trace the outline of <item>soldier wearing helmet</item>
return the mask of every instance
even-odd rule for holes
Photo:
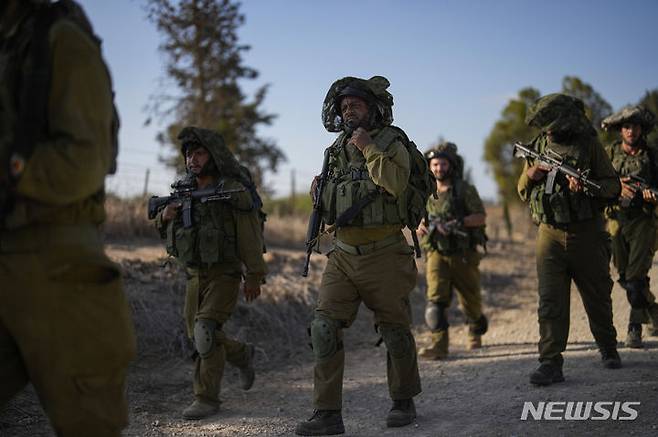
[[[530,107],[526,116],[526,124],[541,130],[530,144],[537,152],[558,154],[573,167],[589,172],[589,177],[602,187],[597,191],[585,191],[580,180],[554,172],[547,178],[549,168],[532,161],[526,162],[518,182],[518,192],[523,202],[528,202],[533,219],[539,226],[536,247],[536,256],[539,296],[538,316],[540,340],[538,345],[540,366],[530,375],[530,383],[537,385],[548,385],[563,381],[563,353],[566,348],[569,330],[570,287],[572,279],[577,286],[590,322],[590,328],[601,354],[603,366],[610,369],[622,367],[617,348],[616,332],[612,322],[611,280],[609,270],[609,250],[602,211],[606,203],[620,194],[619,181],[587,117],[581,100],[562,94],[551,94],[541,98]]]
[[[423,239],[422,244],[426,254],[427,304],[425,314],[426,323],[431,332],[431,344],[419,350],[419,357],[431,360],[445,359],[448,355],[449,341],[447,311],[452,301],[453,289],[457,292],[460,304],[469,324],[468,337],[468,348],[473,349],[481,347],[481,336],[486,333],[488,326],[487,320],[482,311],[479,265],[481,254],[477,251],[478,246],[483,247],[486,241],[484,230],[486,216],[485,210],[476,188],[463,179],[463,159],[457,152],[457,147],[453,142],[440,143],[437,148],[426,153],[430,168],[436,179],[438,197],[429,199],[426,207],[429,221],[419,228],[418,233]]]
[[[100,226],[104,219],[105,178],[114,165],[113,125],[118,121],[113,107],[111,79],[101,53],[100,43],[80,6],[70,0],[53,3],[46,1],[3,0],[0,4],[0,284],[0,410],[29,383],[33,385],[57,436],[119,436],[128,419],[125,383],[127,368],[135,353],[135,342],[131,313],[121,285],[121,268],[105,256]]]
[[[323,435],[343,433],[342,406],[342,383],[345,356],[342,331],[353,323],[362,300],[373,313],[387,351],[387,372],[389,391],[393,404],[386,420],[387,427],[397,427],[410,424],[416,415],[413,399],[421,391],[414,337],[410,331],[411,319],[409,296],[416,283],[417,272],[412,250],[406,242],[401,231],[406,219],[408,186],[412,167],[407,137],[401,129],[391,126],[393,97],[387,90],[389,83],[384,77],[375,76],[367,80],[353,77],[341,78],[331,86],[325,99],[322,111],[323,124],[329,132],[342,132],[330,148],[329,174],[326,188],[322,194],[322,214],[324,223],[336,227],[334,243],[321,282],[317,307],[310,328],[311,341],[316,362],[314,376],[314,414],[310,419],[299,423],[295,431],[299,435]],[[424,199],[417,209],[423,210]]]
[[[631,307],[626,340],[626,346],[633,348],[642,348],[642,323],[652,323],[652,328],[649,332],[653,335],[658,335],[658,305],[649,287],[649,274],[655,250],[657,221],[656,216],[656,196],[648,189],[641,190],[637,184],[638,179],[652,187],[658,186],[658,163],[656,157],[656,151],[647,145],[646,137],[655,125],[655,115],[640,105],[627,106],[602,121],[602,128],[619,133],[621,138],[608,146],[606,150],[614,168],[620,178],[622,189],[619,199],[605,210],[608,220],[608,229],[612,237],[612,248],[613,262],[619,274],[619,283],[625,290]]]
[[[226,362],[239,369],[241,389],[249,391],[255,380],[254,360],[255,348],[253,344],[241,342],[228,337],[223,328],[237,305],[241,287],[247,303],[259,297],[267,269],[263,257],[263,242],[259,214],[261,202],[246,168],[241,166],[225,144],[222,135],[212,130],[189,126],[183,129],[178,136],[187,171],[187,179],[197,189],[217,187],[238,192],[220,201],[205,201],[193,199],[191,204],[192,226],[186,228],[180,203],[170,203],[155,216],[156,227],[167,244],[167,253],[176,258],[186,270],[187,278],[185,309],[186,330],[196,349],[195,366],[193,380],[194,402],[182,411],[184,419],[197,420],[215,414],[219,409],[219,392]]]

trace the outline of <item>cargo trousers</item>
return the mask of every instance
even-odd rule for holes
[[[342,406],[342,391],[345,353],[342,344],[342,329],[350,327],[355,319],[361,302],[374,313],[375,322],[380,330],[384,327],[398,329],[398,341],[402,343],[400,351],[387,350],[387,377],[390,397],[394,400],[409,399],[421,392],[415,343],[411,330],[411,312],[409,296],[415,286],[417,278],[417,269],[413,256],[413,251],[400,234],[400,239],[392,245],[364,254],[349,253],[338,247],[328,254],[328,262],[322,277],[316,311],[317,316],[337,321],[340,325],[337,335],[340,346],[335,354],[323,360],[316,360],[314,371],[314,407],[321,410],[339,410]]]
[[[106,257],[98,231],[94,226],[33,226],[15,231],[0,231],[0,363],[0,409],[31,381],[58,436],[119,436],[127,423],[128,413],[125,391],[126,370],[136,350],[131,313],[122,288],[120,268]]]

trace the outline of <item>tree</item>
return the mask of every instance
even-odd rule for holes
[[[239,45],[237,30],[244,22],[244,15],[239,12],[239,3],[234,3],[230,0],[145,0],[148,17],[162,34],[162,41],[158,49],[164,54],[166,75],[175,85],[176,93],[161,93],[153,98],[149,112],[168,123],[166,129],[158,134],[158,139],[162,145],[177,150],[176,137],[182,128],[189,125],[217,130],[222,134],[227,145],[242,163],[249,167],[257,182],[262,181],[263,172],[267,170],[276,171],[278,164],[286,158],[274,141],[257,136],[258,127],[271,125],[276,115],[264,112],[261,107],[267,92],[267,85],[258,88],[250,102],[240,89],[239,80],[255,80],[259,73],[254,69],[243,65],[242,54],[251,48],[247,45]],[[168,165],[182,171],[185,165],[179,152],[162,159]]]
[[[484,144],[484,159],[493,175],[498,187],[500,200],[507,203],[515,203],[519,201],[516,188],[518,178],[523,166],[523,161],[512,156],[513,144],[517,141],[528,142],[536,134],[536,130],[524,124],[527,110],[540,96],[539,91],[530,87],[520,90],[518,96],[510,100],[501,113],[501,119],[496,122]]]
[[[641,98],[639,103],[652,112],[654,116],[658,117],[658,89],[655,89],[651,91],[646,91],[645,95]],[[658,127],[654,127],[654,128],[649,134],[647,138],[647,143],[653,147],[658,148]]]
[[[578,98],[583,101],[588,116],[599,135],[599,138],[604,145],[612,141],[613,134],[605,131],[601,127],[601,123],[604,118],[612,114],[612,106],[589,84],[583,81],[579,78],[575,76],[565,76],[562,81],[562,93]]]

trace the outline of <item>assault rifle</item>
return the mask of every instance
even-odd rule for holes
[[[313,197],[313,210],[309,220],[305,244],[306,246],[306,256],[303,268],[302,274],[303,278],[308,276],[310,257],[315,247],[319,245],[320,230],[322,223],[322,196],[328,177],[330,153],[330,147],[325,150],[321,173],[317,180]]]
[[[627,176],[630,180],[630,185],[640,191],[649,190],[654,196],[658,197],[658,189],[651,186],[646,182],[646,180],[641,177],[634,175],[629,175]]]
[[[595,189],[600,190],[602,186],[592,181],[589,177],[589,170],[581,171],[566,163],[560,154],[548,148],[546,153],[540,153],[534,150],[530,147],[519,142],[515,142],[513,150],[513,156],[517,158],[522,158],[528,160],[532,159],[550,168],[547,177],[545,188],[545,194],[552,194],[554,190],[555,180],[557,173],[563,173],[564,175],[572,177],[579,181],[588,190]]]
[[[468,233],[461,229],[463,225],[455,220],[446,221],[442,220],[435,216],[430,215],[429,217],[428,234],[431,238],[438,230],[439,226],[442,226],[447,233],[447,235],[456,235],[462,237],[468,237]]]
[[[176,202],[182,204],[182,208],[183,228],[189,228],[193,226],[192,211],[192,199],[198,200],[202,203],[214,201],[229,200],[233,194],[245,191],[245,188],[240,188],[225,190],[223,181],[216,186],[202,189],[197,189],[193,180],[187,178],[175,182],[170,186],[173,190],[170,196],[152,196],[148,202],[148,218],[152,220],[156,217],[157,213],[168,204]]]

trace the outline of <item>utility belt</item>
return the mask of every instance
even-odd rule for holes
[[[396,244],[405,240],[403,235],[398,233],[387,237],[381,240],[371,243],[355,246],[345,243],[337,239],[334,242],[335,247],[351,255],[366,255],[376,251]]]
[[[89,224],[81,224],[77,225],[36,225],[10,230],[0,230],[0,253],[39,252],[53,246],[103,246],[102,238],[99,230],[97,226]]]

